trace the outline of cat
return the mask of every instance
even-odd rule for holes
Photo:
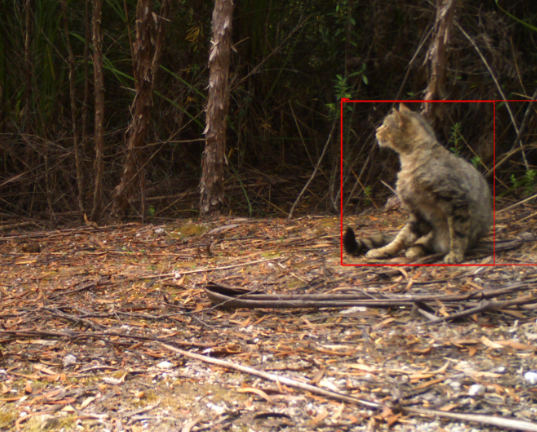
[[[401,166],[396,183],[396,190],[403,207],[409,214],[408,222],[396,236],[382,234],[357,241],[352,229],[348,228],[342,241],[347,254],[358,255],[366,251],[366,257],[376,259],[393,256],[406,249],[406,256],[412,259],[420,257],[428,253],[445,253],[444,263],[453,264],[463,262],[465,251],[490,231],[493,219],[491,191],[483,176],[470,163],[456,156],[440,145],[431,126],[421,114],[412,111],[403,104],[399,104],[399,109],[393,108],[376,132],[376,136],[379,146],[390,148],[399,154]]]

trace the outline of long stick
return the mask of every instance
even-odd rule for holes
[[[161,345],[170,350],[187,357],[192,358],[208,363],[243,372],[292,387],[299,388],[310,392],[316,394],[337,399],[360,404],[372,408],[381,409],[386,405],[357,398],[341,393],[327,390],[282,376],[264,372],[253,368],[214,358],[198,354],[183,350],[161,342]]]

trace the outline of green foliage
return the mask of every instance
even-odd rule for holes
[[[535,187],[537,184],[537,170],[531,170],[531,169],[526,171],[524,178],[525,179],[525,183],[526,193],[530,194],[531,193],[535,191]]]
[[[481,158],[478,156],[474,156],[471,160],[472,165],[477,169],[479,169],[482,164]]]
[[[522,181],[517,179],[514,173],[510,177],[511,185],[512,183],[513,188],[517,189],[521,186],[522,182]]]
[[[460,143],[462,141],[462,137],[461,132],[462,128],[460,123],[455,123],[452,127],[450,137],[448,143],[452,145],[451,146],[450,148],[452,151],[456,156],[460,156],[461,152],[461,148]]]
[[[364,205],[365,207],[369,207],[372,203],[371,196],[372,198],[372,187],[369,185],[364,187],[363,191],[366,198],[364,201]]]
[[[511,174],[510,179],[511,184],[513,189],[516,190],[522,189],[525,194],[529,195],[535,192],[535,189],[537,185],[537,170],[530,169],[525,172],[524,175],[517,178],[515,174]]]
[[[329,115],[331,118],[335,118],[339,117],[340,107],[339,101],[344,98],[350,99],[352,95],[351,88],[348,83],[348,80],[340,75],[336,75],[335,83],[334,88],[335,97],[338,103],[330,103],[325,105],[329,111]],[[351,108],[347,105],[346,109],[350,110]]]
[[[365,85],[368,85],[369,82],[367,77],[365,74],[366,64],[364,63],[362,63],[361,68],[360,70],[354,72],[349,75],[350,78],[357,76],[359,76]]]

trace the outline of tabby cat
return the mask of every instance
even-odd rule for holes
[[[423,116],[400,104],[398,110],[394,107],[375,133],[380,147],[388,147],[399,153],[401,166],[397,181],[397,192],[404,208],[409,214],[408,222],[396,236],[378,235],[370,238],[357,241],[351,228],[347,229],[343,241],[346,252],[355,255],[365,252],[367,258],[384,258],[395,255],[406,248],[406,257],[416,258],[429,253],[445,253],[444,262],[450,264],[461,262],[467,249],[473,245],[491,229],[493,216],[490,189],[483,176],[469,163],[451,153],[438,143],[433,129]]]

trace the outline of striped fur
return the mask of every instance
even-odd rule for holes
[[[345,251],[349,254],[356,256],[361,255],[368,251],[385,245],[392,241],[395,237],[395,235],[387,234],[380,233],[370,237],[358,240],[356,238],[354,232],[349,226],[346,231],[343,239],[343,243]]]

